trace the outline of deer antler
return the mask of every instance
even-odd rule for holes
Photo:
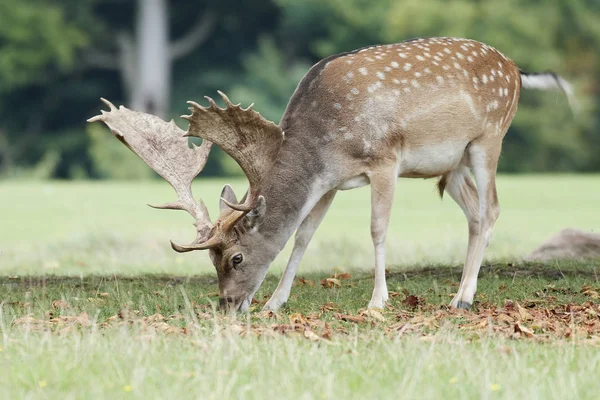
[[[217,91],[227,106],[223,108],[218,107],[212,98],[205,97],[211,105],[205,108],[194,102],[189,102],[192,115],[181,116],[191,122],[186,136],[197,136],[214,143],[232,157],[240,166],[248,178],[249,184],[249,191],[243,204],[232,204],[224,200],[227,205],[235,210],[243,212],[242,216],[252,209],[258,198],[266,176],[273,166],[283,140],[283,134],[281,128],[272,122],[265,119],[257,112],[252,109],[253,104],[244,110],[239,104],[234,105],[224,93]]]
[[[194,217],[197,234],[196,238],[189,246],[181,246],[171,242],[174,250],[181,252],[210,248],[218,244],[209,237],[213,226],[210,220],[207,209],[201,199],[198,204],[194,199],[191,187],[192,181],[201,171],[205,165],[212,146],[210,141],[204,140],[200,147],[194,145],[190,148],[184,131],[177,127],[173,120],[168,123],[153,115],[132,111],[122,106],[118,109],[107,100],[101,99],[110,109],[109,113],[102,110],[102,114],[89,119],[88,122],[100,121],[105,123],[111,130],[114,135],[172,186],[178,197],[177,201],[150,207],[164,209],[185,210]]]

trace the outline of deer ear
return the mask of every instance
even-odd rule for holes
[[[233,204],[237,204],[238,202],[237,198],[233,190],[230,185],[226,184],[223,188],[220,197],[219,205],[221,213],[225,210],[230,209],[227,205],[223,200],[225,200]]]
[[[259,196],[255,206],[244,218],[243,221],[244,226],[247,230],[251,230],[256,228],[260,225],[263,220],[266,210],[266,204],[264,196]]]

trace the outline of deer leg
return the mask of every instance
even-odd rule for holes
[[[397,174],[395,169],[370,176],[371,194],[371,232],[375,253],[375,277],[373,294],[368,306],[370,308],[383,308],[388,299],[388,293],[385,275],[385,242],[391,211],[395,186],[397,178]]]
[[[500,144],[495,142],[484,142],[482,143],[473,143],[468,150],[477,187],[477,197],[473,191],[473,185],[467,175],[464,179],[465,184],[460,187],[458,196],[455,188],[450,196],[459,198],[458,203],[465,212],[469,221],[469,242],[467,254],[460,285],[457,293],[450,305],[459,308],[469,308],[473,301],[477,286],[477,279],[483,258],[485,249],[489,243],[494,225],[499,215],[499,206],[496,189],[495,178],[500,148]],[[478,213],[474,209],[475,199],[478,199]]]
[[[468,241],[467,260],[473,252],[474,246],[479,230],[480,219],[479,216],[479,201],[476,187],[471,178],[469,167],[463,166],[451,172],[445,178],[445,190],[448,194],[460,207],[463,211],[467,219],[469,236]],[[466,276],[467,264],[465,264],[462,277]]]
[[[293,250],[285,270],[275,291],[263,308],[265,310],[277,310],[287,302],[295,276],[301,260],[308,245],[315,231],[322,221],[335,196],[336,191],[330,191],[323,196],[303,221],[296,232]]]

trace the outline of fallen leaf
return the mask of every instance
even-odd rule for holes
[[[70,308],[70,304],[67,301],[63,300],[54,300],[51,305],[55,309],[65,309]]]
[[[417,296],[411,295],[409,295],[401,302],[405,305],[411,308],[415,308],[419,306],[422,302]]]
[[[321,285],[325,288],[330,288],[341,287],[341,281],[335,278],[326,278],[321,280]]]
[[[310,323],[306,317],[300,313],[294,313],[289,316],[289,320],[291,324],[299,324],[308,326],[311,324]]]
[[[366,322],[366,318],[363,316],[358,316],[346,314],[336,313],[335,312],[334,317],[335,318],[343,321],[357,323],[362,323]]]
[[[337,274],[338,273],[334,274],[333,278],[335,278],[339,280],[346,280],[351,278],[351,275],[348,273],[343,273]]]
[[[519,322],[516,322],[514,326],[514,331],[517,333],[521,333],[527,337],[532,337],[535,335],[534,334],[533,330],[530,329],[524,325]]]
[[[282,318],[274,311],[272,310],[263,310],[253,315],[257,317],[257,318],[264,319],[276,319],[278,320]]]
[[[516,305],[517,310],[520,318],[522,321],[529,321],[533,319],[533,318],[529,312],[517,302]]]
[[[583,290],[582,293],[583,294],[587,296],[591,297],[594,299],[598,299],[600,298],[600,294],[595,290],[589,289],[585,289],[587,290]]]
[[[320,337],[315,333],[309,329],[305,329],[304,333],[304,337],[312,341],[316,341],[320,340]]]
[[[381,312],[375,309],[367,309],[360,311],[360,315],[367,317],[380,322],[385,322],[385,318]]]
[[[311,280],[305,279],[301,277],[298,277],[296,281],[298,285],[303,286],[309,286],[313,287],[315,286],[315,282]]]
[[[339,311],[340,309],[340,307],[334,303],[330,302],[327,302],[322,305],[320,309],[323,311]]]

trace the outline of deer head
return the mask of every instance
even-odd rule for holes
[[[111,110],[91,118],[87,122],[103,121],[114,135],[171,185],[177,194],[178,200],[151,208],[185,210],[195,219],[196,239],[186,246],[170,242],[176,252],[187,252],[195,250],[209,250],[210,257],[217,271],[219,283],[221,307],[227,310],[245,310],[262,281],[273,257],[267,246],[260,246],[258,251],[253,251],[262,240],[257,231],[266,211],[267,204],[261,193],[266,178],[275,161],[283,139],[283,134],[279,126],[265,119],[250,106],[245,109],[231,103],[225,94],[218,92],[226,104],[225,108],[219,108],[211,98],[205,97],[210,104],[207,108],[190,101],[191,115],[181,116],[189,121],[189,130],[185,132],[178,128],[172,120],[168,123],[155,116],[130,110],[122,106],[118,109],[109,101],[101,99]],[[238,163],[248,178],[249,188],[240,204],[232,190],[227,184],[221,193],[219,217],[212,223],[203,202],[194,200],[191,187],[192,181],[204,168],[213,143],[219,146]],[[188,146],[188,136],[203,138],[202,146]]]

